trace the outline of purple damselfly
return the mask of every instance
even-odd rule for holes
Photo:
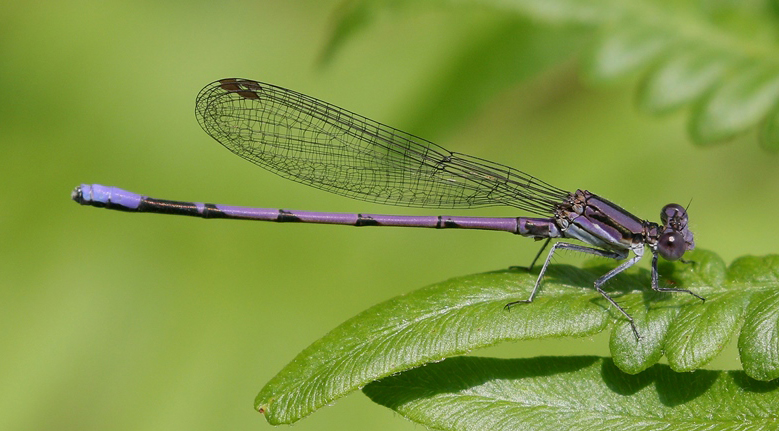
[[[544,217],[503,217],[418,216],[308,212],[278,209],[241,207],[155,199],[112,187],[82,184],[73,191],[71,198],[80,204],[132,212],[147,212],[213,218],[225,218],[285,222],[300,222],[365,226],[391,226],[498,230],[546,241],[530,266],[530,270],[552,238],[572,238],[592,247],[558,241],[552,246],[528,298],[508,303],[504,308],[533,301],[552,258],[558,249],[566,249],[619,260],[630,258],[595,281],[594,288],[627,318],[636,337],[640,339],[634,320],[602,287],[610,279],[637,263],[642,257],[646,246],[652,253],[651,289],[662,292],[683,292],[700,299],[704,298],[686,289],[658,286],[658,257],[673,261],[681,259],[686,251],[694,249],[693,233],[688,229],[687,209],[677,204],[667,204],[661,211],[661,225],[640,219],[618,206],[585,190],[569,193],[521,171],[476,157],[449,151],[433,143],[314,98],[273,85],[245,79],[231,78],[213,82],[200,91],[196,100],[196,115],[202,129],[235,154],[285,178],[340,195],[369,202],[412,207],[460,209],[504,205]]]

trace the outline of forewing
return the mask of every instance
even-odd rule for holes
[[[515,169],[463,154],[454,153],[428,141],[303,94],[269,84],[244,79],[230,78],[207,85],[197,96],[196,111],[198,121],[206,132],[234,153],[280,176],[320,189],[359,200],[401,206],[441,208],[471,208],[498,205],[508,205],[539,214],[547,214],[569,194]]]

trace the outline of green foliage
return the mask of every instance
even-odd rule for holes
[[[480,30],[479,34],[474,36],[469,45],[465,46],[435,73],[435,82],[426,86],[420,102],[416,104],[404,124],[416,133],[425,136],[434,134],[436,130],[445,130],[472,118],[474,112],[496,95],[520,81],[530,78],[553,65],[571,56],[577,48],[582,46],[585,39],[580,38],[578,31],[552,30],[520,16],[510,14],[494,20],[489,28]]]
[[[586,39],[578,29],[570,27],[552,28],[537,22],[529,17],[513,13],[496,15],[488,8],[464,8],[450,0],[429,0],[424,2],[404,0],[375,0],[371,1],[351,0],[343,3],[336,13],[334,28],[320,58],[322,64],[327,64],[348,41],[383,16],[419,13],[433,9],[446,11],[461,19],[453,19],[452,32],[467,34],[466,40],[447,62],[431,73],[431,80],[420,86],[423,93],[416,96],[417,101],[409,107],[404,128],[423,137],[455,126],[468,118],[495,95],[521,81],[532,77],[551,66],[569,58],[585,45]],[[483,22],[487,23],[469,26],[464,23]]]
[[[659,268],[664,281],[696,292],[707,298],[705,304],[689,295],[660,293],[649,290],[650,274],[646,269],[620,274],[607,285],[618,301],[635,318],[642,340],[636,340],[626,320],[593,289],[593,281],[611,268],[600,264],[582,269],[566,265],[551,265],[536,301],[506,311],[503,305],[513,300],[526,298],[533,286],[538,273],[521,269],[499,271],[462,277],[429,286],[374,306],[342,324],[304,350],[263,388],[254,404],[274,424],[293,422],[351,392],[376,380],[426,364],[506,341],[568,336],[587,336],[613,327],[610,345],[614,364],[625,373],[636,374],[654,366],[664,353],[673,371],[692,371],[706,364],[720,352],[734,334],[739,333],[739,350],[746,375],[759,380],[779,378],[779,256],[741,258],[726,269],[724,262],[712,252],[696,250],[689,256],[694,264],[666,263]]]
[[[556,62],[577,55],[581,58],[588,78],[595,82],[611,82],[639,77],[638,106],[653,114],[662,114],[687,106],[692,107],[688,127],[693,141],[700,145],[709,145],[727,140],[754,129],[759,129],[758,138],[763,147],[771,151],[779,150],[779,28],[779,8],[769,0],[744,2],[718,1],[690,1],[672,2],[657,0],[628,1],[620,0],[460,0],[417,2],[378,0],[352,0],[347,2],[336,19],[335,30],[325,51],[328,58],[349,38],[371,22],[374,16],[385,10],[402,11],[417,10],[423,5],[492,9],[497,11],[496,30],[506,25],[505,10],[512,11],[523,17],[512,22],[519,32],[534,32],[534,39],[547,41],[548,55],[538,55],[539,43],[529,44],[521,38],[508,38],[498,42],[485,38],[479,51],[464,46],[461,59],[494,56],[500,60],[491,62],[463,61],[464,65],[485,64],[483,71],[469,74],[465,69],[450,66],[449,71],[467,77],[467,81],[440,91],[442,99],[430,98],[433,106],[450,106],[453,102],[476,110],[485,96],[527,78]],[[457,94],[454,88],[463,89],[463,83],[473,87],[473,92],[465,92],[454,100],[442,100],[445,95]],[[525,68],[518,72],[511,58],[515,58]],[[593,39],[588,49],[580,41]]]
[[[625,374],[608,359],[593,357],[547,357],[527,359],[504,359],[469,357],[459,357],[415,369],[369,384],[362,391],[374,401],[392,409],[409,419],[435,429],[448,430],[599,430],[652,430],[663,429],[686,430],[761,430],[776,427],[776,406],[779,402],[779,381],[761,382],[749,378],[742,371],[726,372],[698,370],[692,373],[676,373],[666,366],[656,365],[638,375]]]

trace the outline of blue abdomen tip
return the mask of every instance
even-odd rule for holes
[[[73,200],[83,205],[91,205],[101,207],[121,207],[125,209],[136,210],[140,204],[142,197],[134,193],[118,188],[105,186],[98,184],[82,184],[74,189],[71,195]]]

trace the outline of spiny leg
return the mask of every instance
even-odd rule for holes
[[[558,248],[576,251],[614,259],[623,259],[626,255],[600,249],[574,244],[562,242],[559,242],[553,245],[540,272],[533,289],[528,299],[511,302],[504,306],[505,309],[510,310],[511,306],[518,304],[532,302],[539,288],[542,279],[555,252]]]
[[[639,249],[632,249],[636,255],[609,272],[597,279],[594,284],[596,290],[615,307],[624,315],[629,322],[637,340],[642,339],[638,332],[637,328],[631,315],[629,314],[600,287],[609,280],[620,273],[631,267],[643,257],[643,248]]]
[[[659,292],[676,292],[687,293],[705,302],[706,299],[691,291],[686,289],[665,287],[660,287],[658,280],[658,271],[657,267],[658,261],[658,254],[653,251],[652,267],[651,284],[652,289]]]

